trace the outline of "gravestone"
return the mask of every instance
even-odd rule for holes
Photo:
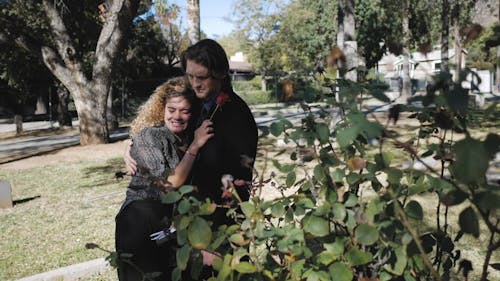
[[[0,180],[0,208],[12,208],[13,206],[12,196],[11,187],[10,183],[6,180]]]
[[[22,115],[14,115],[14,121],[16,128],[16,133],[18,134],[22,133],[23,129],[23,119]]]

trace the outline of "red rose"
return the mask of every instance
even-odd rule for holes
[[[217,98],[216,103],[217,105],[221,106],[225,104],[225,103],[230,101],[231,100],[229,96],[225,93],[224,92],[220,92]]]
[[[212,113],[209,119],[212,120],[212,119],[214,115],[219,109],[221,107],[226,103],[231,101],[231,99],[229,95],[223,92],[220,92],[217,97],[216,102],[216,107]]]

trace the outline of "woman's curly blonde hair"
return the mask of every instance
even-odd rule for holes
[[[176,77],[168,80],[156,88],[153,93],[145,103],[139,107],[136,118],[132,122],[129,133],[132,138],[140,131],[145,128],[155,126],[164,126],[165,105],[170,98],[182,96],[184,97],[192,104],[194,96],[193,92],[189,88],[185,77]]]

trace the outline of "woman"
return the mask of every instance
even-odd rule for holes
[[[148,100],[139,110],[138,115],[132,124],[130,133],[133,138],[133,144],[130,149],[130,154],[137,164],[137,171],[132,177],[126,194],[126,198],[116,218],[116,228],[115,239],[116,249],[119,254],[125,253],[133,255],[127,260],[120,259],[118,269],[119,280],[143,280],[144,274],[156,272],[160,274],[153,280],[170,280],[171,271],[175,265],[175,252],[168,250],[174,247],[173,243],[167,243],[160,245],[150,239],[150,235],[168,228],[173,206],[161,204],[161,194],[170,188],[176,188],[182,185],[186,179],[192,166],[199,149],[213,136],[211,125],[211,121],[205,121],[195,132],[193,141],[187,146],[187,142],[191,125],[192,106],[194,101],[194,94],[187,88],[185,78],[179,77],[171,79],[159,86]]]

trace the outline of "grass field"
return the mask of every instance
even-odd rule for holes
[[[114,172],[122,169],[122,158],[103,161],[84,161],[72,164],[61,163],[16,171],[0,171],[0,178],[9,180],[13,188],[13,199],[18,202],[14,208],[0,212],[0,280],[12,280],[64,266],[86,261],[103,256],[103,252],[85,249],[85,244],[89,242],[97,243],[107,249],[114,250],[114,218],[124,197],[124,191],[127,184],[126,180],[120,181],[114,178]]]

